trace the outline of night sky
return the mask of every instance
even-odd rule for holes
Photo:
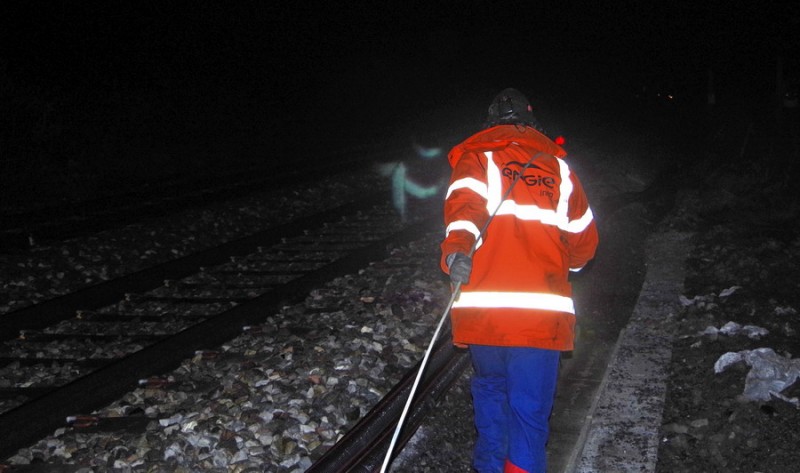
[[[77,126],[85,136],[90,124],[101,123],[106,131],[128,129],[126,140],[137,140],[133,125],[147,123],[141,133],[163,134],[174,128],[177,132],[230,128],[231,133],[245,134],[256,128],[274,130],[275,140],[292,127],[328,129],[330,133],[391,126],[429,110],[471,100],[488,101],[495,92],[510,85],[526,89],[533,101],[590,100],[601,98],[621,105],[644,87],[649,91],[669,89],[685,102],[704,100],[709,67],[714,70],[719,100],[774,92],[777,57],[783,57],[787,80],[797,82],[799,8],[783,1],[767,7],[755,2],[733,7],[724,1],[645,2],[628,0],[611,2],[503,1],[426,2],[406,1],[366,2],[199,1],[189,2],[53,2],[2,1],[0,71],[4,115],[20,114],[17,127],[51,112],[61,129]]]
[[[139,84],[229,78],[246,83],[283,76],[293,84],[299,75],[314,84],[356,68],[369,73],[384,67],[391,69],[403,66],[414,72],[427,69],[438,74],[468,74],[484,65],[535,71],[557,62],[613,65],[633,74],[651,74],[676,69],[685,70],[712,64],[751,62],[779,53],[797,53],[798,8],[782,1],[766,7],[757,2],[732,7],[731,2],[651,2],[631,1],[601,2],[509,1],[497,2],[475,0],[460,2],[241,2],[3,2],[5,60],[11,70],[29,74],[44,74],[48,80],[86,81],[121,80]]]

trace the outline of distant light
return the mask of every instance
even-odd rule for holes
[[[554,141],[557,145],[561,146],[565,144],[565,138],[562,136],[557,136]]]

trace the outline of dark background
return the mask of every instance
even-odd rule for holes
[[[664,106],[664,94],[672,94],[669,107],[700,108],[707,104],[709,71],[713,71],[716,104],[738,110],[775,101],[778,86],[797,87],[799,8],[784,2],[732,6],[727,2],[555,2],[474,0],[461,2],[284,2],[280,1],[192,2],[3,2],[0,8],[0,104],[3,207],[37,199],[87,199],[121,185],[132,186],[175,175],[209,172],[246,163],[294,160],[309,154],[325,159],[329,151],[357,143],[399,139],[448,128],[448,122],[473,121],[477,127],[492,96],[506,86],[521,88],[540,111],[622,116]]]

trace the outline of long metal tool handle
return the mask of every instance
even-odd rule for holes
[[[411,405],[417,388],[424,372],[425,367],[429,358],[436,340],[451,309],[460,292],[461,283],[459,281],[455,286],[448,304],[441,317],[420,365],[414,382],[412,386],[405,405],[397,425],[394,432],[380,471],[382,473],[386,473],[393,452],[403,426],[406,417]]]
[[[452,308],[453,304],[460,294],[461,283],[459,282],[454,285],[451,297],[438,323],[418,370],[416,378],[408,396],[406,403],[394,432],[380,471],[382,473],[386,472],[408,412],[415,396],[416,390],[423,375],[429,357],[443,325]],[[543,152],[538,152],[530,158],[513,181],[498,203],[497,207],[488,218],[471,248],[468,256],[472,257],[476,249],[477,243],[484,234],[488,226],[499,210],[502,202],[506,200],[511,191],[534,159]]]

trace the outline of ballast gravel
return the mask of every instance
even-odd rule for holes
[[[391,257],[312,291],[303,303],[282,308],[277,314],[266,314],[261,325],[243,328],[241,336],[224,345],[199,352],[174,371],[144,381],[122,398],[97,412],[79,413],[46,438],[0,462],[11,465],[46,464],[74,467],[76,471],[249,471],[302,472],[376,404],[422,356],[438,318],[449,297],[449,286],[438,268],[439,231],[434,231],[403,247],[393,249]],[[268,227],[278,221],[318,211],[321,204],[331,206],[364,192],[376,190],[376,177],[363,175],[324,183],[318,187],[296,191],[290,202],[282,193],[262,195],[147,223],[30,250],[27,254],[6,256],[17,263],[4,266],[4,285],[12,294],[0,309],[6,312],[109,278],[118,276]],[[4,383],[18,385],[25,378],[36,380],[35,369],[12,364],[0,371]],[[44,348],[54,357],[76,348],[49,341]],[[88,343],[79,348],[87,357],[100,357]],[[65,331],[77,321],[62,324]],[[115,425],[111,432],[105,432],[105,425]]]
[[[12,465],[35,462],[62,463],[118,471],[258,471],[299,472],[304,470],[376,404],[421,356],[448,292],[446,281],[432,276],[430,255],[435,249],[436,235],[429,235],[419,242],[397,249],[391,261],[370,266],[358,274],[334,280],[329,285],[311,293],[303,304],[285,307],[278,313],[267,316],[264,323],[244,329],[242,335],[220,347],[209,347],[159,379],[143,380],[143,385],[107,407],[88,415],[100,417],[140,416],[151,420],[143,432],[85,433],[80,428],[64,426],[53,435],[9,458]]]
[[[329,177],[306,185],[263,192],[199,208],[191,208],[179,213],[151,219],[134,224],[64,241],[35,241],[27,251],[0,253],[0,315],[95,284],[112,279],[270,228],[278,224],[335,207],[362,195],[388,190],[389,182],[368,170],[363,172]]]

